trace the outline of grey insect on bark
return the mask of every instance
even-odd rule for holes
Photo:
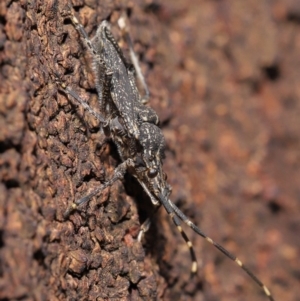
[[[99,121],[105,133],[113,142],[116,146],[122,163],[115,168],[113,176],[92,192],[80,199],[74,201],[66,210],[64,215],[67,219],[71,213],[106,188],[112,185],[118,180],[122,179],[128,170],[137,180],[148,195],[156,209],[163,206],[167,212],[188,246],[192,260],[191,275],[197,274],[197,262],[192,243],[181,227],[182,222],[207,241],[242,268],[262,290],[269,300],[275,301],[269,290],[238,258],[208,236],[198,227],[170,200],[171,188],[166,180],[166,176],[163,170],[163,162],[165,147],[164,135],[159,127],[159,119],[155,111],[146,105],[149,95],[149,91],[138,64],[138,60],[133,50],[125,14],[120,18],[118,23],[129,45],[132,64],[125,59],[122,51],[111,33],[108,21],[103,21],[98,28],[94,38],[90,40],[85,30],[73,13],[70,6],[69,17],[80,35],[92,57],[93,61],[92,66],[101,114],[95,111],[71,88],[62,81],[60,76],[55,78],[60,90],[76,100],[85,110]],[[151,222],[149,218],[142,225],[137,240],[142,240],[143,235],[149,228]],[[140,95],[136,84],[135,73],[145,91],[144,96]]]

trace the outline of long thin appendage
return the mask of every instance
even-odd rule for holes
[[[151,218],[147,218],[143,223],[140,228],[140,229],[137,239],[140,243],[141,242],[145,233],[148,231],[151,225]]]
[[[68,218],[72,211],[76,210],[77,208],[85,203],[87,203],[92,197],[96,195],[101,191],[110,186],[119,178],[112,178],[112,179],[106,182],[96,189],[91,193],[80,199],[73,202],[67,209],[64,214],[64,218]]]
[[[104,61],[101,56],[101,55],[93,43],[88,36],[88,35],[83,26],[78,20],[75,16],[71,7],[69,9],[69,16],[74,26],[79,33],[85,45],[91,54],[93,59],[93,71],[95,78],[95,84],[99,99],[100,105],[103,105],[103,100],[105,96],[104,97],[103,92],[102,90],[105,83],[107,73],[107,69]]]
[[[192,262],[191,273],[191,277],[193,277],[197,272],[197,262],[195,253],[193,247],[192,243],[189,239],[185,232],[183,230],[181,226],[181,223],[179,219],[176,215],[173,209],[169,207],[167,207],[173,210],[170,210],[170,213],[166,207],[166,209],[173,222],[176,226],[177,230],[178,230],[185,241],[189,249]],[[140,231],[138,235],[138,241],[141,241],[144,234],[149,230],[151,223],[151,218],[147,218],[145,222],[142,225]],[[155,210],[152,215],[152,216],[157,212],[161,205],[160,203],[155,209]]]
[[[136,71],[137,77],[143,87],[144,91],[144,95],[142,98],[142,103],[147,103],[149,99],[150,95],[149,90],[139,64],[139,61],[134,51],[133,47],[133,43],[130,37],[128,24],[126,22],[127,15],[124,12],[120,18],[119,17],[118,24],[119,26],[122,31],[123,34],[129,47],[131,61]]]
[[[57,80],[62,90],[68,95],[72,96],[86,111],[92,115],[99,121],[102,123],[105,123],[106,121],[104,117],[100,114],[96,112],[80,97],[77,93],[64,83],[60,82]]]
[[[194,251],[192,242],[191,242],[186,234],[183,230],[181,226],[181,223],[179,219],[176,215],[175,212],[171,212],[171,213],[168,212],[170,217],[171,217],[173,222],[176,226],[181,235],[185,241],[189,249],[191,258],[192,259],[191,276],[193,277],[197,272],[198,267],[197,262],[196,256]]]
[[[155,208],[150,217],[147,218],[143,223],[140,228],[140,229],[137,240],[138,240],[140,243],[144,235],[149,229],[151,225],[151,221],[153,217],[157,212],[161,205],[162,204],[158,203]]]
[[[206,239],[206,241],[207,241],[214,246],[226,256],[236,263],[239,266],[254,280],[254,282],[258,284],[262,289],[265,294],[271,301],[275,301],[268,288],[255,276],[253,272],[252,272],[235,256],[222,246],[209,237],[204,233],[203,233],[201,229],[197,227],[194,223],[190,221],[186,215],[182,213],[182,211],[173,203],[169,200],[168,199],[168,203],[170,207],[172,207],[175,213],[179,218],[199,235]]]
[[[191,276],[193,277],[197,272],[198,267],[195,253],[194,251],[192,242],[191,242],[186,234],[183,230],[181,226],[181,223],[179,219],[176,214],[175,210],[173,208],[163,196],[161,196],[160,199],[161,203],[171,218],[173,222],[176,226],[181,235],[185,241],[189,249],[191,258],[192,259]]]
[[[70,18],[74,26],[79,33],[83,39],[83,40],[87,47],[91,52],[94,56],[99,56],[99,60],[100,58],[100,57],[98,53],[94,47],[88,36],[88,35],[83,27],[75,16],[71,8],[70,7],[69,14]]]
[[[130,166],[134,166],[133,162],[130,158],[122,163],[114,170],[114,174],[112,178],[106,182],[89,194],[82,198],[73,202],[67,209],[64,214],[65,219],[69,217],[69,215],[81,205],[88,202],[91,198],[106,188],[113,185],[113,183],[120,179],[123,179],[127,169]]]

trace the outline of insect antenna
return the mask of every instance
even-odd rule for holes
[[[170,217],[171,217],[173,222],[176,226],[181,235],[185,241],[189,249],[191,258],[192,259],[191,276],[192,277],[194,277],[197,272],[198,267],[197,262],[196,256],[194,250],[193,245],[181,226],[181,223],[179,218],[177,217],[175,212],[174,211],[172,212],[168,212]]]
[[[270,290],[257,278],[258,277],[234,255],[228,251],[228,250],[205,234],[204,232],[191,221],[189,219],[171,200],[167,200],[163,197],[160,198],[160,199],[163,205],[169,213],[170,209],[168,208],[171,207],[172,208],[174,213],[177,216],[195,232],[199,235],[204,238],[211,244],[226,256],[236,263],[236,264],[244,270],[256,284],[260,286],[264,293],[269,299],[271,301],[275,301],[275,300],[271,294]]]
[[[162,196],[159,197],[161,203],[176,226],[177,230],[178,230],[185,241],[189,249],[191,258],[192,259],[191,276],[192,277],[197,273],[197,269],[198,265],[197,266],[197,261],[192,242],[190,240],[186,234],[181,226],[181,222],[172,206],[170,206],[169,202]]]

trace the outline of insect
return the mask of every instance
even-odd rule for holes
[[[143,188],[156,208],[164,207],[188,246],[192,260],[191,272],[193,276],[197,271],[197,262],[192,243],[188,238],[181,226],[182,221],[184,223],[243,269],[260,287],[269,300],[275,301],[268,288],[238,259],[238,258],[208,236],[199,228],[170,200],[171,188],[166,180],[166,176],[162,169],[165,146],[165,142],[162,130],[158,127],[159,119],[154,110],[145,105],[149,96],[148,89],[139,67],[137,58],[134,53],[126,22],[125,15],[119,19],[119,24],[129,45],[132,64],[128,63],[116,41],[110,31],[110,27],[108,21],[103,21],[98,28],[94,38],[90,40],[86,32],[70,8],[69,17],[83,40],[92,57],[95,82],[101,114],[96,112],[73,90],[59,79],[55,78],[61,90],[76,100],[87,112],[91,114],[101,123],[105,134],[113,141],[117,148],[119,156],[122,162],[115,169],[112,177],[91,193],[80,199],[73,202],[65,212],[66,219],[72,212],[118,180],[122,180],[126,172],[130,172],[137,180]],[[142,224],[138,239],[140,240],[149,227],[151,222],[149,218]],[[136,84],[135,73],[144,88],[145,96],[141,98]]]

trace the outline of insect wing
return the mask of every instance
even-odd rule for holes
[[[103,42],[103,47],[102,52],[104,61],[106,66],[108,66],[112,73],[111,86],[110,90],[112,99],[118,111],[118,114],[123,118],[126,125],[128,131],[130,135],[138,136],[138,127],[136,123],[134,108],[136,97],[135,91],[132,88],[132,83],[128,74],[128,70],[125,64],[124,59],[117,46],[116,42],[109,32],[107,27],[103,28],[104,33],[102,34]]]

